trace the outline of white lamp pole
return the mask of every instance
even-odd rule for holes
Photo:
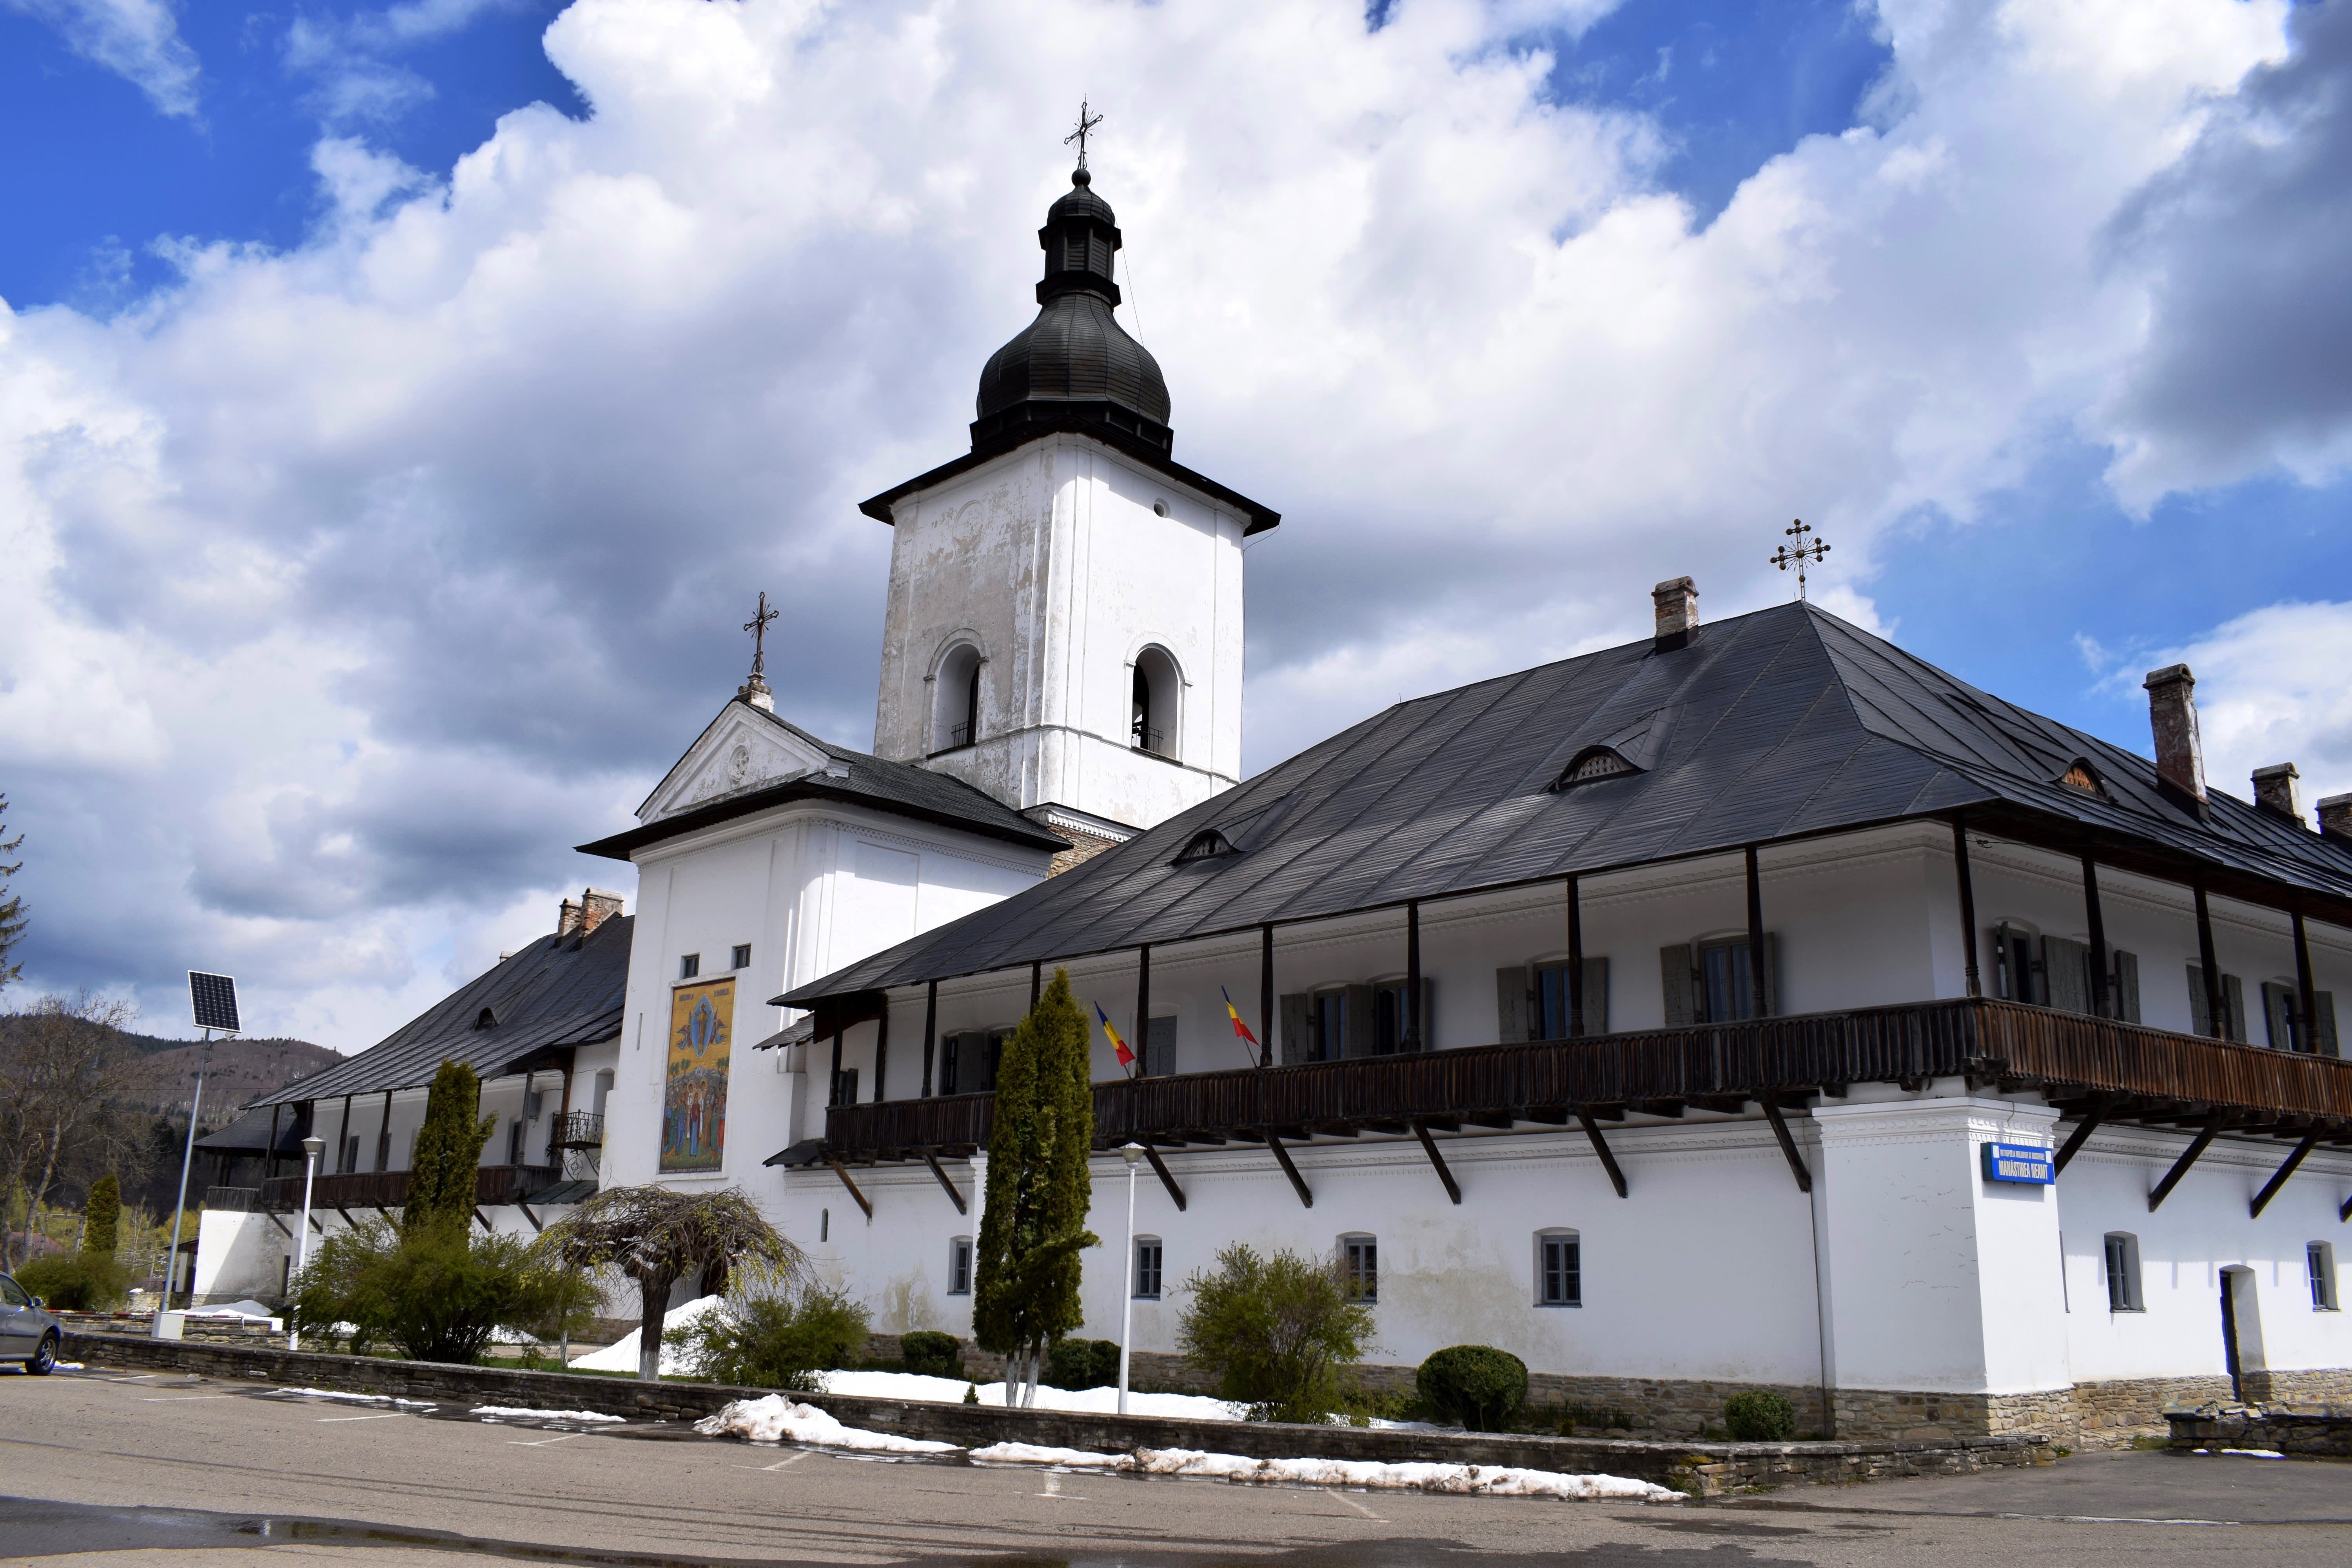
[[[317,1164],[324,1147],[323,1140],[314,1135],[302,1139],[301,1144],[306,1159],[306,1175],[299,1226],[297,1231],[297,1249],[296,1270],[298,1274],[307,1267],[311,1205]],[[299,1331],[289,1334],[289,1350],[299,1349]]]
[[[1128,1168],[1128,1209],[1121,1329],[1117,1413],[1128,1414],[1133,1299],[1135,1289],[1135,1198],[1138,1166],[1146,1153],[1140,1143],[1130,1141],[1119,1150]]]

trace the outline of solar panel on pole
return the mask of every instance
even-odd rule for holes
[[[194,1025],[198,1027],[233,1034],[241,1033],[233,976],[192,971],[188,973]]]

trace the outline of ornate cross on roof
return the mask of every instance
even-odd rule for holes
[[[1784,544],[1768,561],[1785,573],[1793,564],[1798,572],[1801,602],[1806,597],[1806,570],[1808,561],[1819,563],[1832,546],[1817,539],[1808,545],[1804,535],[1815,531],[1798,519],[1783,532],[1798,541],[1794,548]]]
[[[1064,141],[1066,146],[1075,142],[1078,150],[1077,167],[1083,170],[1087,167],[1087,143],[1092,129],[1103,121],[1101,116],[1089,116],[1087,101],[1082,100],[1081,112],[1076,128]]]
[[[757,682],[764,674],[764,632],[768,625],[780,618],[780,613],[769,607],[763,589],[759,595],[759,607],[753,618],[744,624],[742,629],[755,636],[755,654],[751,670],[752,679]]]

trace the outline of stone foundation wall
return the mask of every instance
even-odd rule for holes
[[[2241,1377],[2247,1401],[2262,1404],[2301,1405],[2339,1405],[2352,1406],[2352,1369],[2319,1370],[2246,1373]],[[2229,1395],[2225,1386],[2221,1394],[2211,1396],[2228,1402]]]
[[[2290,1408],[2274,1405],[2240,1405],[2211,1402],[2198,1409],[2168,1411],[2169,1446],[2174,1452],[2216,1452],[2227,1449],[2247,1449],[2313,1458],[2352,1458],[2352,1410],[2329,1410],[2315,1406]]]

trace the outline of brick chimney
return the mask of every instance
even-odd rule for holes
[[[1656,650],[1665,651],[1685,646],[1692,630],[1698,625],[1697,591],[1693,578],[1683,576],[1656,584],[1653,589]]]
[[[2316,805],[2321,832],[2326,837],[2352,844],[2352,793],[2320,798]]]
[[[2251,777],[2256,803],[2262,808],[2303,825],[2298,796],[2298,770],[2293,763],[2285,763],[2255,769]]]
[[[581,928],[583,935],[592,932],[608,919],[621,914],[624,905],[624,896],[616,892],[591,888],[584,890]]]
[[[558,927],[555,934],[559,941],[582,933],[583,909],[580,903],[565,899],[560,904]]]
[[[2198,717],[2193,697],[2195,679],[2188,665],[2178,664],[2147,673],[2143,685],[2147,691],[2158,778],[2201,806],[2207,800]]]

